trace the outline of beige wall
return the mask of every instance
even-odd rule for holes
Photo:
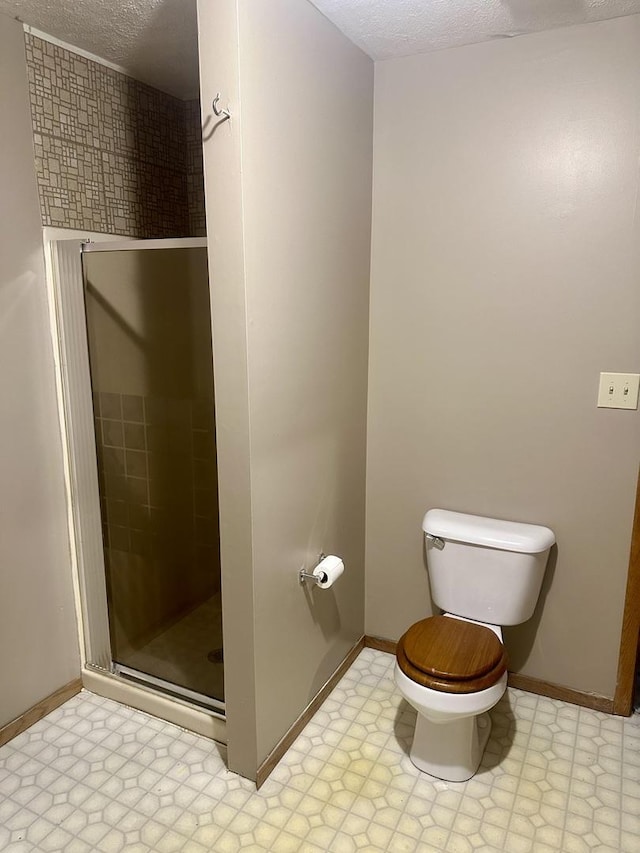
[[[288,0],[264,4],[244,0],[240,4],[245,250],[247,297],[254,561],[258,754],[264,756],[322,686],[364,630],[364,528],[373,83],[373,64],[307,2]],[[332,590],[307,593],[298,585],[297,572],[303,565],[311,569],[321,551],[343,557],[346,572]]]
[[[513,669],[574,688],[613,696],[640,444],[639,413],[596,409],[599,371],[640,371],[640,221],[637,217],[640,67],[640,17],[625,18],[380,63],[376,67],[367,545],[367,633],[397,639],[407,626],[431,611],[421,532],[423,511],[434,506],[545,524],[555,529],[558,543],[539,607],[531,622],[505,633]]]
[[[226,721],[229,767],[247,778],[255,778],[258,764],[256,721],[253,563],[247,357],[247,326],[242,212],[241,151],[242,124],[240,108],[237,0],[214,3],[198,0],[199,53],[204,151],[205,199],[209,260],[214,360],[216,367],[215,403],[220,507],[220,540],[222,583]],[[218,91],[233,111],[233,121],[215,123],[211,109],[212,101]]]
[[[205,143],[205,174],[211,267],[221,500],[221,529],[229,754],[230,767],[250,776],[362,634],[364,590],[364,503],[373,64],[308,3],[288,0],[263,5],[241,0],[210,7],[200,3],[201,75],[205,119],[217,90],[234,115],[231,122],[219,126]],[[343,556],[347,571],[332,590],[308,592],[298,584],[297,572],[303,565],[310,569],[321,550]]]
[[[41,231],[33,158],[22,25],[0,15],[0,115],[4,116],[0,133],[0,184],[3,193],[0,208],[0,387],[0,434],[2,438],[0,453],[0,725],[4,724],[79,675],[79,656],[72,588],[60,435],[56,404],[52,351],[48,322]]]

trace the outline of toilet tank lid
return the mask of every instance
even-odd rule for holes
[[[555,535],[549,527],[489,518],[439,509],[431,509],[425,515],[423,521],[423,531],[444,539],[523,553],[539,553],[547,550],[555,543]]]

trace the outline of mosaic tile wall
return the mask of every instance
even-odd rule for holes
[[[196,99],[184,103],[185,113],[186,138],[187,180],[188,211],[190,236],[206,236],[204,177],[200,100]]]
[[[184,102],[104,66],[31,35],[25,35],[37,174],[43,225],[112,233],[144,238],[204,236],[204,203],[199,106],[197,101]]]
[[[138,645],[145,642],[170,619],[219,591],[217,476],[216,470],[213,399],[191,400],[107,393],[93,394],[107,576],[112,608],[112,637],[117,644]],[[119,650],[126,656],[132,649],[123,647]]]

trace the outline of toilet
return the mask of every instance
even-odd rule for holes
[[[555,534],[547,527],[488,518],[439,509],[430,509],[423,521],[432,600],[444,613],[418,621],[408,629],[397,644],[394,678],[400,693],[418,712],[410,759],[419,770],[440,779],[462,783],[477,772],[491,731],[490,709],[496,705],[506,690],[508,658],[502,640],[502,626],[521,624],[532,616],[538,599],[550,550],[555,541]]]

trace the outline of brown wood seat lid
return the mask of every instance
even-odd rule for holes
[[[434,679],[448,681],[478,681],[502,666],[500,676],[506,668],[506,655],[504,647],[495,633],[487,627],[445,616],[435,616],[420,621],[411,626],[400,640],[401,655],[415,669]]]

